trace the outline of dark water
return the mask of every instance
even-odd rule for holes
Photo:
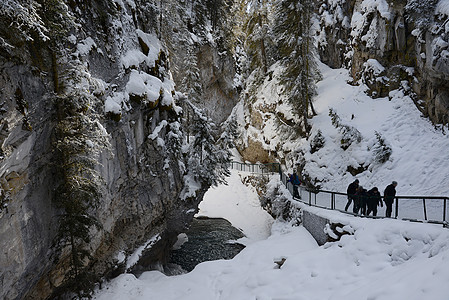
[[[245,246],[232,242],[244,236],[242,232],[234,227],[227,220],[219,218],[209,219],[211,218],[195,218],[192,223],[190,228],[186,233],[188,237],[188,241],[184,243],[180,249],[172,251],[171,256],[171,263],[179,265],[185,270],[189,272],[198,264],[205,261],[209,261],[221,259],[231,259],[241,251]]]

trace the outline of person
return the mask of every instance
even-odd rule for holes
[[[369,216],[372,211],[373,215],[373,216],[377,216],[377,206],[379,206],[383,207],[380,192],[379,192],[377,187],[373,187],[372,189],[368,191],[367,206],[367,211],[366,215]]]
[[[300,181],[298,176],[295,172],[292,174],[289,173],[289,180],[286,182],[291,182],[293,186],[293,197],[296,198],[300,198],[299,192],[298,189],[299,184],[300,186]]]
[[[396,195],[396,191],[395,189],[397,185],[397,183],[396,181],[392,181],[392,183],[385,188],[384,193],[384,200],[386,207],[386,217],[391,217],[392,209],[392,205],[394,201],[394,199]]]
[[[347,189],[348,202],[347,203],[345,207],[345,211],[347,211],[349,207],[354,200],[357,189],[359,185],[359,181],[357,178],[355,181],[350,184],[349,185]]]
[[[360,213],[363,215],[366,215],[366,207],[368,194],[367,196],[367,190],[365,189],[361,186],[359,186],[355,195],[354,207],[353,212],[357,214],[359,211],[360,209]]]

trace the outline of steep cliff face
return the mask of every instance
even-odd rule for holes
[[[60,232],[59,224],[65,210],[60,206],[61,188],[67,181],[69,165],[93,158],[95,163],[77,175],[88,173],[89,180],[94,181],[100,195],[96,204],[86,211],[102,226],[89,228],[91,239],[87,249],[91,257],[82,263],[98,276],[110,276],[115,272],[133,268],[133,262],[127,258],[136,248],[146,245],[141,265],[148,267],[164,261],[167,248],[190,221],[204,190],[199,190],[195,197],[180,201],[185,169],[183,156],[174,145],[183,139],[179,110],[175,103],[174,83],[170,78],[166,51],[151,30],[156,21],[151,3],[108,1],[77,2],[41,1],[36,2],[8,0],[1,5],[0,32],[0,91],[1,105],[0,136],[1,144],[0,179],[1,184],[0,207],[0,241],[3,250],[0,256],[0,299],[45,299],[64,284],[70,264],[70,251],[66,246],[57,250],[54,246],[55,238]],[[69,156],[77,154],[81,158],[71,160]]]
[[[369,86],[372,97],[386,97],[390,91],[400,88],[412,95],[417,107],[434,122],[447,124],[449,116],[449,100],[447,92],[449,85],[448,54],[448,46],[449,30],[447,25],[448,11],[445,1],[395,1],[388,3],[384,1],[359,0],[353,1],[340,0],[322,2],[319,10],[320,20],[319,53],[323,61],[332,67],[349,66],[355,82],[360,80]]]

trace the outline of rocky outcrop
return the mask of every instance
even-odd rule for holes
[[[36,2],[6,0],[0,7],[0,133],[1,149],[0,172],[0,241],[3,250],[0,257],[0,299],[45,299],[56,295],[68,276],[70,253],[68,248],[55,249],[54,244],[63,210],[57,205],[57,190],[64,182],[58,143],[67,141],[71,136],[61,136],[57,129],[62,120],[70,122],[70,115],[60,112],[70,110],[84,117],[79,128],[74,127],[69,134],[79,132],[93,135],[79,140],[80,147],[96,157],[94,168],[101,194],[97,205],[88,212],[102,226],[90,228],[91,242],[86,246],[91,258],[84,263],[97,277],[112,276],[116,273],[134,267],[127,258],[137,249],[153,238],[152,246],[143,251],[142,265],[147,268],[162,263],[177,234],[188,225],[204,192],[200,189],[196,196],[181,201],[180,194],[184,186],[184,174],[183,157],[171,150],[173,134],[182,139],[179,110],[173,101],[174,85],[170,79],[166,52],[149,29],[154,20],[143,4],[138,7],[132,5],[133,1],[124,2],[96,1],[87,2],[69,1],[69,7],[57,1],[41,6]],[[74,107],[57,108],[60,97],[70,99],[66,104]],[[101,148],[95,141],[95,135],[107,141]]]
[[[236,87],[234,86],[235,64],[233,57],[229,55],[229,52],[220,53],[218,49],[209,45],[203,45],[198,52],[198,66],[201,72],[201,77],[204,93],[204,102],[203,104],[208,115],[218,124],[227,119],[238,100],[238,95]]]
[[[340,0],[322,2],[319,12],[321,19],[321,29],[319,41],[319,52],[323,61],[333,67],[349,66],[355,82],[360,80],[368,86],[373,97],[381,97],[388,96],[389,92],[396,89],[401,89],[411,96],[418,108],[434,122],[447,124],[449,119],[449,112],[448,108],[449,99],[446,92],[449,86],[448,53],[448,45],[449,34],[447,24],[448,13],[442,1],[394,1],[388,4],[386,1]]]
[[[237,88],[235,87],[234,80],[236,72],[234,58],[230,55],[230,51],[219,51],[216,46],[211,45],[209,41],[205,41],[196,43],[195,50],[196,63],[199,70],[199,76],[202,93],[201,96],[202,102],[195,104],[204,110],[207,114],[216,124],[220,124],[228,118],[239,97]],[[173,78],[177,87],[181,87],[186,70],[185,65],[185,51],[180,44],[173,44],[171,51],[171,60],[172,64],[177,66],[173,73]]]

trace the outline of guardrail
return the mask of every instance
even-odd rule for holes
[[[269,163],[261,164],[263,163],[253,164],[244,163],[238,162],[234,162],[234,161],[230,163],[230,168],[235,170],[248,172],[262,174],[271,174],[276,173],[281,174],[281,168],[279,163]]]
[[[447,220],[448,212],[448,203],[449,197],[443,196],[396,196],[394,203],[392,215],[394,218],[412,221],[442,224],[445,228],[448,224]],[[327,209],[336,210],[345,213],[355,215],[354,213],[344,211],[347,201],[347,193],[344,193],[310,188],[303,186],[299,186],[300,199],[294,197],[294,199],[309,205]],[[281,180],[293,196],[293,185],[287,181],[287,175],[281,174]],[[384,218],[386,206],[382,208],[378,208],[378,217],[368,216],[372,218]]]
[[[448,205],[449,197],[443,196],[396,196],[394,203],[392,214],[396,219],[400,219],[419,222],[424,222],[441,224],[446,227],[448,226],[447,215],[448,217]],[[347,194],[345,193],[316,189],[304,186],[299,186],[300,199],[294,198],[296,200],[312,206],[339,211],[347,214],[356,215],[355,213],[344,211],[347,201]],[[231,162],[231,168],[236,170],[262,174],[272,174],[276,173],[280,175],[281,181],[289,191],[293,196],[293,185],[288,180],[287,175],[282,172],[280,164],[275,163],[265,164],[248,164],[236,162]],[[385,215],[385,206],[382,208],[378,208],[378,217],[367,216],[371,218],[383,218]]]

